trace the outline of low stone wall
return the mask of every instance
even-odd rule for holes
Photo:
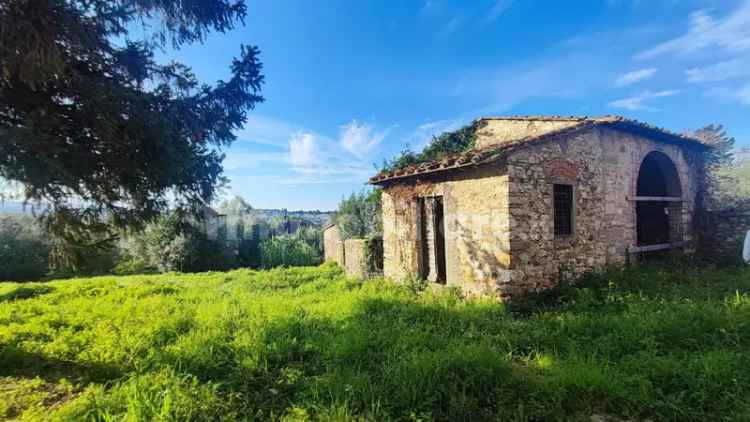
[[[323,238],[324,236],[324,257],[325,261],[331,261],[336,262],[339,266],[344,267],[345,265],[345,250],[344,243],[341,239],[340,232],[336,225],[330,225],[324,229]]]
[[[745,234],[750,228],[750,207],[744,207],[722,210],[704,211],[700,222],[699,252],[705,257],[717,261],[735,263],[742,262],[742,252]]]
[[[382,274],[382,241],[378,239],[367,240],[365,239],[349,239],[344,242],[344,250],[345,262],[343,266],[348,277],[357,278],[368,278]]]
[[[346,256],[344,267],[346,273],[348,277],[360,278],[364,278],[366,274],[365,268],[366,266],[366,241],[363,239],[348,239],[344,242],[345,258]]]

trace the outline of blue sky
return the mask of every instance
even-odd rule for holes
[[[475,1],[419,0],[398,2],[370,1],[250,1],[246,25],[226,34],[212,34],[205,43],[165,54],[190,65],[202,81],[209,82],[228,77],[228,65],[242,43],[259,46],[267,82],[263,92],[267,102],[259,105],[231,148],[226,151],[225,171],[232,183],[226,195],[239,194],[257,208],[334,209],[342,197],[363,188],[368,177],[375,173],[374,164],[398,153],[407,144],[419,150],[435,133],[455,129],[481,116],[515,114],[596,115],[619,114],[680,131],[721,122],[741,144],[750,143],[750,6],[750,0],[707,1],[703,0],[597,0],[585,1],[479,0]]]

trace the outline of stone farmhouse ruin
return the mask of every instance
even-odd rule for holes
[[[436,282],[460,287],[467,293],[504,297],[551,287],[564,278],[573,278],[611,264],[622,264],[638,254],[676,248],[691,251],[695,248],[695,226],[706,146],[697,140],[646,124],[617,116],[593,118],[534,116],[482,118],[478,120],[475,145],[471,150],[396,170],[382,172],[371,179],[369,183],[382,187],[384,276],[396,279],[417,276]]]

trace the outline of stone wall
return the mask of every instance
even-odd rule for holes
[[[359,278],[367,278],[382,274],[383,270],[383,244],[381,239],[353,239],[341,240],[340,231],[336,225],[330,225],[324,229],[324,253],[325,261],[330,261],[335,262],[344,269],[348,277]]]
[[[343,268],[345,265],[345,251],[344,242],[342,241],[339,228],[335,225],[330,225],[325,228],[323,233],[324,247],[324,257],[325,261],[333,261]]]
[[[344,269],[347,276],[355,278],[365,278],[367,265],[366,260],[366,251],[367,245],[365,239],[348,239],[344,241],[345,257]]]
[[[701,214],[700,235],[700,252],[702,256],[719,262],[734,263],[742,262],[742,256],[745,234],[750,228],[750,207],[706,211]]]
[[[641,163],[648,152],[659,151],[667,155],[675,164],[684,201],[678,216],[687,251],[692,251],[694,236],[693,219],[698,181],[699,153],[677,146],[606,128],[593,128],[571,136],[516,148],[505,160],[472,169],[412,178],[383,188],[384,272],[387,277],[402,279],[420,274],[420,236],[416,198],[441,195],[444,203],[447,284],[461,287],[464,292],[471,294],[489,294],[501,297],[547,288],[556,284],[563,278],[575,278],[586,272],[625,262],[636,243],[636,186]],[[574,185],[574,235],[567,237],[554,237],[553,184],[561,181]],[[492,131],[485,128],[484,136],[502,136],[502,127],[496,126]]]
[[[648,153],[658,150],[666,155],[675,163],[684,200],[681,211],[682,240],[686,242],[688,251],[693,247],[695,199],[698,188],[697,154],[676,145],[657,142],[631,134],[610,129],[595,128],[558,141],[552,141],[522,148],[508,157],[508,172],[510,177],[511,241],[511,279],[504,285],[499,286],[502,294],[513,294],[519,291],[539,290],[556,284],[563,278],[575,278],[589,271],[599,270],[608,265],[624,263],[628,256],[628,251],[636,245],[636,209],[634,200],[641,162]],[[554,222],[552,196],[552,187],[557,181],[574,185],[574,235],[567,237],[555,237],[553,230]],[[558,171],[561,162],[567,163],[568,171]]]
[[[380,275],[382,274],[382,242],[378,239],[348,239],[344,241],[345,257],[345,261],[343,267],[347,276],[353,278],[358,278],[362,279]]]
[[[417,197],[443,196],[446,273],[446,284],[460,287],[466,292],[472,294],[492,294],[498,282],[509,278],[507,268],[510,262],[509,250],[508,179],[505,167],[501,162],[451,175],[447,178],[424,178],[386,188],[382,196],[383,216],[384,275],[398,280],[417,276],[419,272],[420,234],[418,230]]]
[[[497,145],[522,139],[528,137],[535,137],[550,132],[564,129],[575,125],[579,123],[578,119],[562,120],[533,120],[521,118],[515,119],[506,118],[500,119],[495,119],[489,118],[482,121],[483,125],[481,125],[477,132],[476,147],[481,148],[493,145]]]

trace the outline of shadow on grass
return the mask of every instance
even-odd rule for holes
[[[750,323],[750,314],[733,315],[720,300],[704,309],[681,304],[677,295],[650,312],[623,313],[620,302],[591,311],[578,295],[558,307],[561,311],[518,318],[509,315],[501,305],[486,303],[465,304],[423,303],[411,298],[369,298],[361,300],[352,315],[342,320],[327,319],[302,310],[268,323],[251,353],[254,364],[248,366],[247,355],[230,350],[216,354],[215,368],[195,365],[185,356],[180,357],[180,369],[204,380],[223,382],[229,394],[240,396],[246,412],[262,419],[282,415],[299,406],[324,419],[337,409],[346,408],[346,414],[374,420],[403,419],[430,420],[560,420],[602,413],[631,418],[653,417],[676,420],[735,419],[750,415],[750,360],[744,351],[750,346],[750,340],[742,332]]]
[[[103,383],[120,378],[123,374],[120,368],[114,365],[106,365],[93,363],[84,364],[47,357],[41,354],[28,352],[11,345],[0,346],[0,376],[7,376],[31,378],[39,377],[47,382],[56,383],[63,379],[86,384],[91,383]]]
[[[54,287],[48,286],[43,285],[41,286],[28,287],[22,286],[17,288],[7,293],[0,295],[0,303],[8,302],[18,300],[28,299],[40,296],[54,291]]]

